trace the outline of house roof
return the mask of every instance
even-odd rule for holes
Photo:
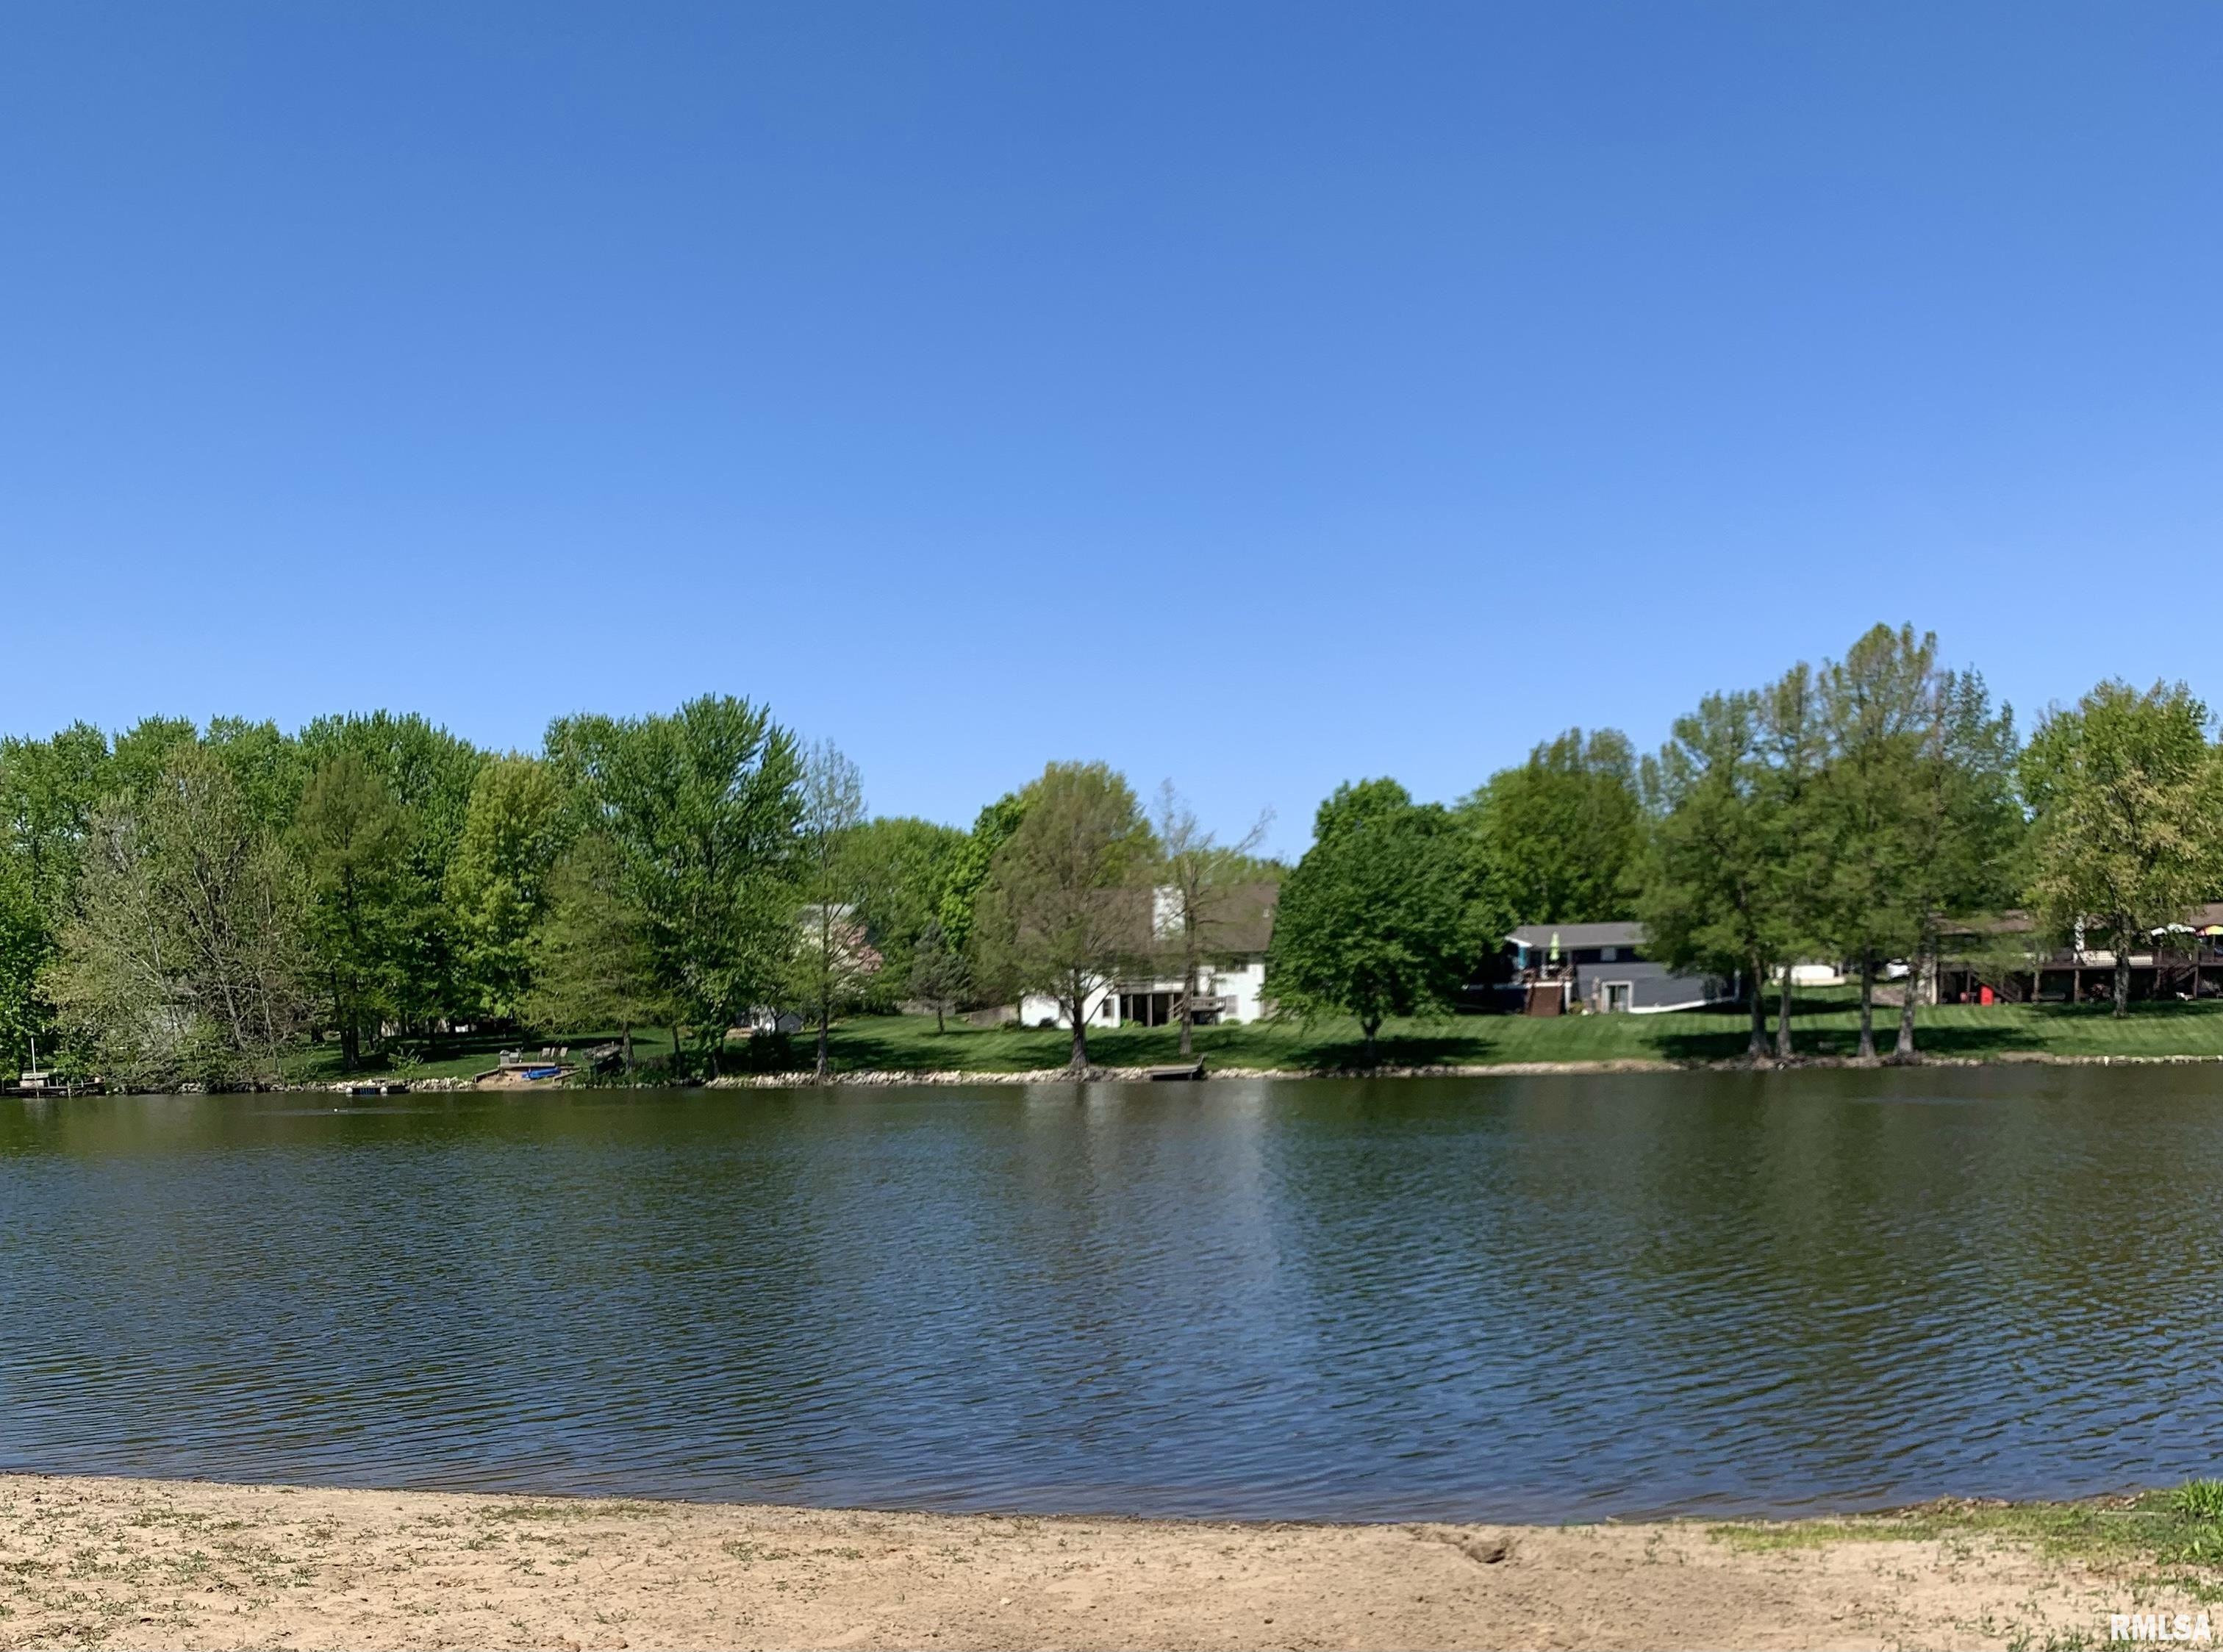
[[[1204,938],[1204,953],[1216,958],[1264,955],[1270,947],[1280,885],[1263,882],[1227,886],[1218,897]],[[1169,935],[1158,928],[1171,918],[1171,890],[1135,886],[1110,892],[1119,924],[1126,932],[1125,947],[1137,958],[1164,954],[1170,944],[1178,945],[1178,929]]]
[[[1263,954],[1269,949],[1279,894],[1278,883],[1258,883],[1232,886],[1212,940],[1215,949],[1229,953]]]
[[[1612,946],[1641,947],[1646,938],[1643,925],[1634,921],[1522,925],[1509,931],[1506,938],[1530,949],[1547,949],[1556,934],[1563,951],[1572,949]]]

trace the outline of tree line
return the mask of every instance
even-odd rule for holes
[[[1099,968],[1201,967],[1230,890],[1259,869],[1244,844],[1219,845],[1168,786],[1149,817],[1124,779],[1099,764],[1060,764],[985,809],[969,833],[917,818],[868,817],[858,769],[829,742],[807,746],[759,704],[712,695],[663,716],[558,718],[536,754],[488,753],[414,715],[327,716],[289,734],[266,721],[148,719],[112,738],[86,725],[0,745],[0,1048],[128,1086],[270,1082],[303,1048],[328,1046],[344,1070],[429,1057],[463,1030],[610,1033],[632,1066],[634,1029],[669,1027],[676,1067],[715,1070],[736,1040],[794,1013],[816,1030],[818,1069],[827,1069],[827,1027],[841,1013],[922,1002],[937,1013],[1039,992],[1084,1010]],[[1137,895],[1162,880],[1186,892],[1168,926],[1137,923]],[[1086,1065],[1085,1027],[1074,1027],[1074,1061]]]
[[[1860,1054],[1876,1056],[1876,983],[1887,963],[1919,972],[1936,960],[1953,921],[2022,905],[2035,921],[2020,953],[1991,962],[2030,968],[2030,949],[2066,942],[2114,951],[2114,1013],[2128,1012],[2132,949],[2166,943],[2193,908],[2223,889],[2223,768],[2207,709],[2182,684],[2100,683],[2073,706],[2050,708],[2025,743],[1978,672],[1942,665],[1935,635],[1878,625],[1818,669],[1801,663],[1764,686],[1713,693],[1677,721],[1661,749],[1640,758],[1620,733],[1569,731],[1452,806],[1417,802],[1389,779],[1343,786],[1319,809],[1313,844],[1283,886],[1267,987],[1285,1011],[1355,1014],[1370,1044],[1386,1017],[1445,1012],[1514,926],[1632,918],[1644,924],[1650,956],[1678,968],[1742,980],[1754,1057],[1792,1055],[1791,965],[1812,959],[1845,962],[1859,979]],[[1893,1055],[1916,1054],[1915,993],[1900,993]]]
[[[857,768],[830,743],[807,744],[758,703],[708,695],[664,716],[560,717],[536,753],[486,752],[414,715],[332,716],[287,734],[268,722],[150,719],[112,737],[86,725],[0,743],[0,1048],[129,1085],[262,1083],[306,1046],[328,1047],[344,1069],[419,1059],[464,1029],[614,1035],[667,1027],[677,1067],[715,1069],[744,1034],[788,1011],[813,1031],[822,1074],[830,1024],[845,1012],[1055,1002],[1083,1068],[1090,1011],[1110,982],[1136,973],[1180,981],[1181,1048],[1206,974],[1225,955],[1244,892],[1281,885],[1265,991],[1282,1014],[1355,1016],[1370,1050],[1385,1019],[1449,1011],[1518,924],[1639,919],[1662,962],[1747,982],[1751,1052],[1792,1054],[1791,963],[1843,960],[1860,979],[1861,1053],[1876,1053],[1875,987],[1886,964],[1936,960],[1955,918],[2025,905],[2042,941],[2144,939],[2223,887],[2223,773],[2207,709],[2184,685],[2107,683],[2044,716],[2026,742],[1976,672],[1943,666],[1934,636],[1878,626],[1818,669],[1798,664],[1765,686],[1710,694],[1645,755],[1618,732],[1568,730],[1451,804],[1420,802],[1389,779],[1342,785],[1318,808],[1311,844],[1293,868],[1256,857],[1264,823],[1236,842],[1216,839],[1168,784],[1148,805],[1103,763],[1059,763],[982,809],[970,829],[868,814]],[[1912,994],[1904,993],[1893,1051],[1915,1052]],[[2128,945],[2116,949],[2116,1012],[2129,1003]]]

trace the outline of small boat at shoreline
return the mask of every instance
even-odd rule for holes
[[[1205,1075],[1205,1062],[1200,1058],[1191,1063],[1156,1066],[1145,1069],[1148,1081],[1191,1081],[1202,1080]]]

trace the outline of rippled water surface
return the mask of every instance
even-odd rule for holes
[[[2075,1494],[2215,1472],[2223,1434],[2223,1082],[2213,1069],[2152,1068],[1162,1086],[444,1098],[333,1111],[291,1096],[0,1102],[0,1467],[247,1479],[989,1509],[1314,1517],[1533,1517],[1875,1505],[1938,1494]]]

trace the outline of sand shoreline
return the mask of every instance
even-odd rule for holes
[[[946,1515],[16,1475],[0,1477],[0,1647],[678,1647],[748,1645],[844,1648],[1993,1647],[2105,1643],[2110,1612],[2199,1610],[2182,1591],[2136,1569],[2043,1554],[2031,1543],[1874,1517],[1816,1525],[1679,1522],[1559,1527],[1420,1524],[1351,1526]]]

